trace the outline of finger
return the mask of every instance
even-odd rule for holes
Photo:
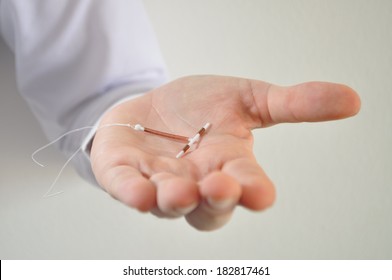
[[[103,187],[105,188],[108,193],[118,200],[130,207],[144,212],[153,209],[156,204],[156,189],[153,183],[142,175],[140,172],[132,167],[125,165],[119,165],[121,166],[116,166],[107,171],[104,177]]]
[[[200,187],[200,192],[203,200],[199,207],[185,217],[190,225],[198,229],[208,231],[220,228],[228,222],[238,201],[241,196],[241,187],[233,178],[221,172],[215,172],[210,174],[199,183]]]
[[[195,209],[199,203],[199,191],[196,182],[186,178],[180,177],[170,173],[157,173],[149,179],[156,185],[157,191],[157,208],[153,212],[159,216],[170,217],[177,217],[185,215],[189,213]]]
[[[194,179],[198,177],[198,171],[192,163],[188,161],[179,160],[173,156],[171,157],[157,155],[144,152],[132,147],[127,147],[126,149],[110,152],[103,153],[99,156],[92,157],[93,169],[98,180],[107,182],[110,177],[105,171],[117,166],[128,165],[126,166],[134,167],[139,172],[148,178],[158,173],[166,172],[174,174],[178,176],[192,178]]]
[[[271,206],[276,198],[275,189],[273,184],[255,160],[245,158],[231,161],[225,164],[221,170],[234,178],[241,186],[242,190],[242,194],[239,202],[245,207],[252,210],[263,210]]]
[[[284,122],[315,122],[341,119],[357,114],[360,108],[360,98],[354,90],[345,85],[322,82],[310,82],[288,87],[283,87],[270,85],[266,91],[265,83],[257,81],[251,81],[254,96],[261,121],[263,126],[268,126]]]

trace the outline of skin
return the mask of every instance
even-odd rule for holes
[[[253,141],[252,130],[286,122],[315,122],[341,119],[355,115],[360,110],[360,100],[355,91],[344,85],[321,82],[311,82],[288,87],[282,87],[259,81],[232,77],[214,76],[192,76],[179,79],[151,91],[140,97],[119,105],[108,112],[101,121],[101,125],[116,123],[142,124],[143,126],[181,135],[192,136],[208,121],[213,125],[200,142],[197,148],[177,160],[175,156],[185,144],[123,127],[112,127],[98,130],[94,139],[91,152],[92,167],[97,180],[106,191],[116,199],[130,207],[162,217],[173,218],[185,216],[188,223],[199,230],[216,230],[228,222],[235,207],[240,205],[251,210],[263,210],[271,206],[276,198],[274,185],[257,162],[253,150]]]

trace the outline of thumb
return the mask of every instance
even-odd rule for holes
[[[254,93],[256,105],[258,107],[261,120],[263,126],[270,126],[278,123],[291,122],[315,122],[342,119],[355,115],[359,112],[361,103],[358,94],[352,89],[345,85],[323,82],[311,82],[285,87],[270,85],[266,92],[262,90],[258,92],[256,88],[265,89],[265,84],[258,81],[251,81]],[[261,83],[258,88],[258,83]]]

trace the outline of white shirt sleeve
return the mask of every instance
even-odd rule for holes
[[[0,0],[0,20],[1,32],[6,42],[15,54],[18,88],[39,121],[47,137],[51,140],[68,131],[77,128],[95,124],[102,114],[114,104],[133,95],[149,91],[166,81],[166,72],[156,39],[141,2],[137,0],[79,0],[75,1],[63,0]],[[87,131],[69,135],[60,141],[57,146],[69,157],[81,146],[89,132]],[[72,160],[80,174],[91,182],[95,182],[89,159],[82,152]]]

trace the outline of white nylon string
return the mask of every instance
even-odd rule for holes
[[[31,157],[34,162],[38,165],[42,167],[46,167],[45,166],[37,160],[36,159],[36,155],[43,150],[49,147],[70,134],[76,133],[85,130],[90,129],[90,130],[95,128],[95,126],[86,126],[84,127],[83,127],[71,130],[63,134],[54,140],[47,144],[41,147],[32,153]],[[67,160],[62,167],[52,183],[45,194],[44,193],[43,198],[47,198],[57,196],[63,193],[65,191],[57,191],[59,192],[52,193],[55,186],[60,177],[64,170],[71,161],[77,154],[77,153],[81,151],[82,147],[81,145]],[[100,130],[104,128],[117,126],[130,128],[135,129],[135,126],[130,124],[116,123],[112,123],[114,124],[109,124],[99,127],[96,131]]]

